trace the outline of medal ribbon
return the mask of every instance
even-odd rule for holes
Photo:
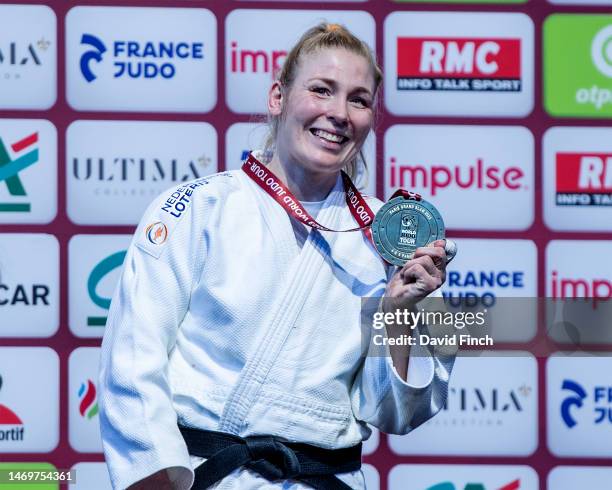
[[[345,230],[334,230],[318,223],[301,204],[300,202],[278,178],[272,171],[260,162],[250,153],[247,159],[242,166],[242,170],[283,208],[288,214],[307,226],[323,231],[338,232],[351,232],[361,230],[374,246],[370,226],[374,218],[374,213],[347,174],[343,170],[341,174],[345,190],[346,201],[352,216],[360,226]],[[391,198],[400,196],[405,199],[421,201],[421,195],[401,189],[398,189]]]
[[[350,211],[359,226],[351,229],[343,230],[334,230],[318,223],[301,204],[300,202],[278,178],[272,171],[256,159],[253,155],[249,155],[242,167],[243,171],[294,218],[305,225],[322,231],[339,232],[350,232],[362,230],[371,241],[371,233],[369,227],[374,218],[374,213],[346,173],[342,171],[342,177],[345,189],[346,201]]]

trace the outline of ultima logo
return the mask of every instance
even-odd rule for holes
[[[232,41],[230,45],[231,50],[230,55],[231,60],[230,64],[232,73],[270,73],[272,78],[276,77],[282,66],[282,62],[287,55],[287,51],[283,50],[273,50],[269,52],[262,50],[257,51],[239,48],[237,41]]]
[[[97,401],[97,394],[95,385],[89,378],[85,382],[81,383],[78,393],[79,403],[79,412],[82,417],[90,420],[98,414],[99,409]]]
[[[612,154],[592,153],[587,154],[577,153],[557,153],[556,158],[556,205],[561,206],[612,206]]]
[[[23,423],[19,416],[16,413],[6,406],[0,403],[0,442],[5,441],[23,441],[24,435],[24,430]],[[2,376],[0,374],[0,390],[1,392],[3,381]],[[13,427],[5,429],[1,426],[13,426]]]
[[[517,390],[511,389],[504,392],[496,388],[485,389],[477,388],[450,388],[448,394],[443,410],[452,410],[458,412],[486,412],[490,413],[513,412],[523,412],[523,407],[519,397],[526,398],[532,394],[532,388],[526,385],[522,385]]]
[[[589,399],[587,391],[584,387],[577,382],[569,379],[563,380],[561,389],[568,393],[561,404],[560,411],[562,419],[566,426],[571,429],[579,423],[575,416],[575,412],[583,408],[585,400]],[[612,424],[612,386],[595,386],[591,397],[594,405],[593,423],[597,424],[601,424],[605,422]]]
[[[503,188],[514,191],[525,187],[522,182],[525,175],[522,169],[518,167],[510,167],[503,169],[494,165],[486,165],[482,158],[477,158],[475,164],[467,166],[450,166],[434,165],[430,166],[398,164],[396,157],[390,157],[390,184],[392,188],[399,187],[415,190],[427,189],[434,197],[439,189],[456,186],[462,189],[488,189],[492,190]]]
[[[110,255],[102,260],[94,267],[89,276],[87,283],[87,288],[89,296],[92,302],[99,307],[105,310],[110,309],[111,298],[103,297],[98,294],[96,290],[98,285],[104,277],[115,269],[121,267],[128,251],[124,250]],[[106,316],[92,316],[87,318],[87,326],[105,326],[107,318]]]
[[[612,299],[612,281],[606,278],[596,279],[587,279],[567,278],[559,277],[558,271],[553,270],[551,274],[551,291],[553,299],[559,299],[592,298],[593,308],[597,308],[598,302]]]
[[[28,64],[41,65],[41,61],[39,55],[31,42],[27,47],[19,44],[16,42],[11,42],[6,46],[0,46],[0,65],[22,66]],[[37,42],[38,48],[43,51],[47,50],[50,44],[51,43],[43,38]]]
[[[425,490],[459,490],[462,488],[456,486],[450,482],[442,482],[429,487]],[[494,490],[516,490],[520,489],[520,478],[513,481],[500,487],[495,488]],[[463,488],[463,490],[488,490],[486,486],[482,483],[467,483]]]
[[[110,55],[113,59],[114,70],[113,78],[145,78],[149,79],[158,78],[170,79],[175,76],[179,60],[204,58],[202,42],[178,42],[148,41],[144,42],[123,40],[116,40],[111,43],[112,49]],[[80,71],[87,82],[93,82],[97,77],[92,68],[92,60],[101,63],[107,50],[105,43],[99,38],[86,32],[81,39],[81,44],[92,48],[82,53],[80,61]]]
[[[432,38],[398,37],[397,42],[397,90],[481,91],[504,92],[521,92],[521,39]]]
[[[16,197],[26,196],[27,194],[18,173],[39,161],[39,153],[36,145],[38,142],[38,133],[33,133],[16,142],[9,145],[15,155],[14,159],[11,158],[1,137],[0,140],[0,182],[4,182],[8,189],[9,194]],[[18,202],[20,203],[0,203],[0,212],[30,212],[31,208],[31,203]]]

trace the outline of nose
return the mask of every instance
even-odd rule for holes
[[[348,123],[348,116],[347,103],[341,97],[335,97],[330,100],[328,109],[327,113],[327,117],[335,124],[339,126],[346,126]]]

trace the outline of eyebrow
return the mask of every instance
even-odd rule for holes
[[[308,78],[307,82],[310,82],[318,80],[326,83],[333,86],[337,85],[337,82],[335,80],[323,77],[314,77],[309,79]],[[372,96],[372,92],[368,89],[365,87],[359,86],[357,87],[350,92],[354,93],[356,92],[361,93],[365,93],[369,95],[370,96]]]

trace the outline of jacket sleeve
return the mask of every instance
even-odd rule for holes
[[[204,190],[196,181],[162,194],[149,208],[137,229],[125,259],[121,278],[113,297],[102,344],[99,383],[100,422],[103,445],[113,488],[122,489],[162,469],[166,469],[175,489],[189,489],[193,481],[193,474],[186,446],[177,426],[177,415],[174,409],[167,376],[169,355],[174,346],[178,329],[188,309],[192,286],[206,254],[206,236],[203,225],[212,198],[195,197]]]
[[[455,357],[455,349],[436,349],[417,344],[410,349],[406,382],[401,378],[396,371],[387,348],[374,354],[368,353],[355,379],[351,392],[352,407],[356,417],[386,433],[395,434],[406,434],[432,417],[443,407],[447,397],[449,379]],[[416,334],[425,333],[425,326],[417,326]],[[442,296],[438,289],[431,296]]]

